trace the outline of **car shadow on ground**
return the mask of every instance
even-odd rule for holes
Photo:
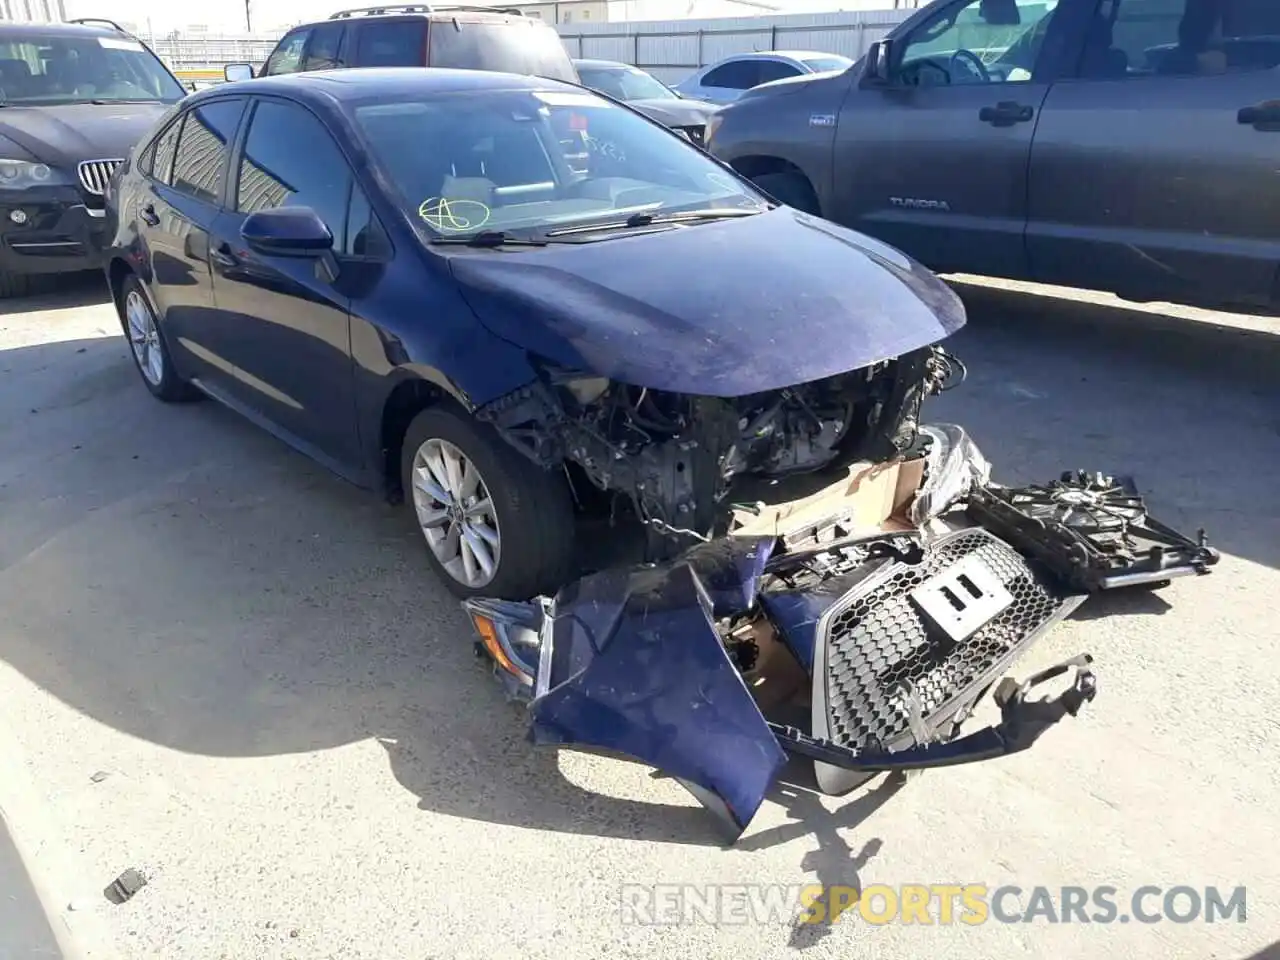
[[[25,297],[0,300],[0,316],[40,311],[65,309],[110,303],[110,293],[102,272],[91,271],[64,275],[36,276],[32,278],[31,294]]]
[[[391,772],[422,809],[465,819],[590,835],[709,845],[722,842],[712,817],[683,797],[659,803],[600,795],[569,779],[564,755],[525,742],[525,724],[472,653],[470,630],[457,603],[430,577],[420,543],[400,510],[351,487],[213,403],[162,406],[143,390],[121,336],[0,350],[0,506],[0,657],[37,685],[94,720],[151,743],[190,753],[227,757],[274,756],[376,739],[387,752]],[[956,339],[971,368],[970,387],[942,399],[940,413],[969,427],[1001,473],[1020,480],[1052,476],[1063,467],[1098,465],[1151,476],[1154,502],[1176,523],[1207,522],[1223,550],[1275,566],[1280,560],[1272,486],[1277,466],[1275,387],[1217,375],[1202,353],[1192,390],[1179,383],[1179,369],[1150,364],[1152,345],[1135,336],[1131,352],[1098,358],[1091,342],[1028,323],[974,324]],[[783,782],[771,796],[791,821],[742,838],[748,850],[817,835],[820,847],[805,864],[824,882],[856,886],[857,865],[876,855],[879,838],[843,837],[893,797],[901,785],[882,784],[853,794],[830,814],[816,795]],[[1099,387],[1097,406],[1068,401],[1068,388],[1087,378]],[[1017,370],[1030,339],[1037,344],[1043,369]],[[1213,481],[1215,468],[1231,471],[1230,485]],[[797,931],[796,943],[819,937],[822,931]]]

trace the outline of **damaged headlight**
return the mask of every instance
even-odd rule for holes
[[[610,381],[605,377],[586,377],[566,381],[560,384],[565,389],[571,393],[580,405],[586,406],[598,399],[609,389]]]

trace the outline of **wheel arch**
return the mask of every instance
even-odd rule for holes
[[[797,164],[787,159],[767,154],[748,154],[734,159],[729,163],[737,173],[754,182],[759,176],[778,174],[789,174],[801,179],[810,193],[816,206],[820,206],[819,194],[813,179]]]

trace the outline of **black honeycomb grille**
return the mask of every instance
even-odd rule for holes
[[[930,545],[919,564],[896,563],[837,603],[830,614],[826,651],[828,737],[855,750],[886,749],[910,732],[906,685],[915,692],[925,721],[957,702],[958,698],[1005,666],[1019,648],[1038,631],[1049,624],[1063,607],[1063,599],[1039,580],[1023,558],[1011,547],[979,528],[949,534]],[[910,590],[972,554],[996,574],[1013,598],[1013,603],[969,638],[957,643],[929,624],[909,597]]]

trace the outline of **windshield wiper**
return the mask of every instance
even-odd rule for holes
[[[626,229],[673,223],[704,221],[752,216],[765,211],[759,209],[731,208],[715,208],[673,213],[664,215],[657,211],[638,212],[621,221],[613,221],[565,228],[547,232],[546,237],[553,237],[574,234],[599,232],[618,229]]]
[[[473,235],[462,237],[440,237],[432,238],[430,242],[434,244],[464,245],[473,247],[490,248],[505,246],[534,246],[541,247],[547,245],[547,240],[518,238],[503,231],[482,231]]]

